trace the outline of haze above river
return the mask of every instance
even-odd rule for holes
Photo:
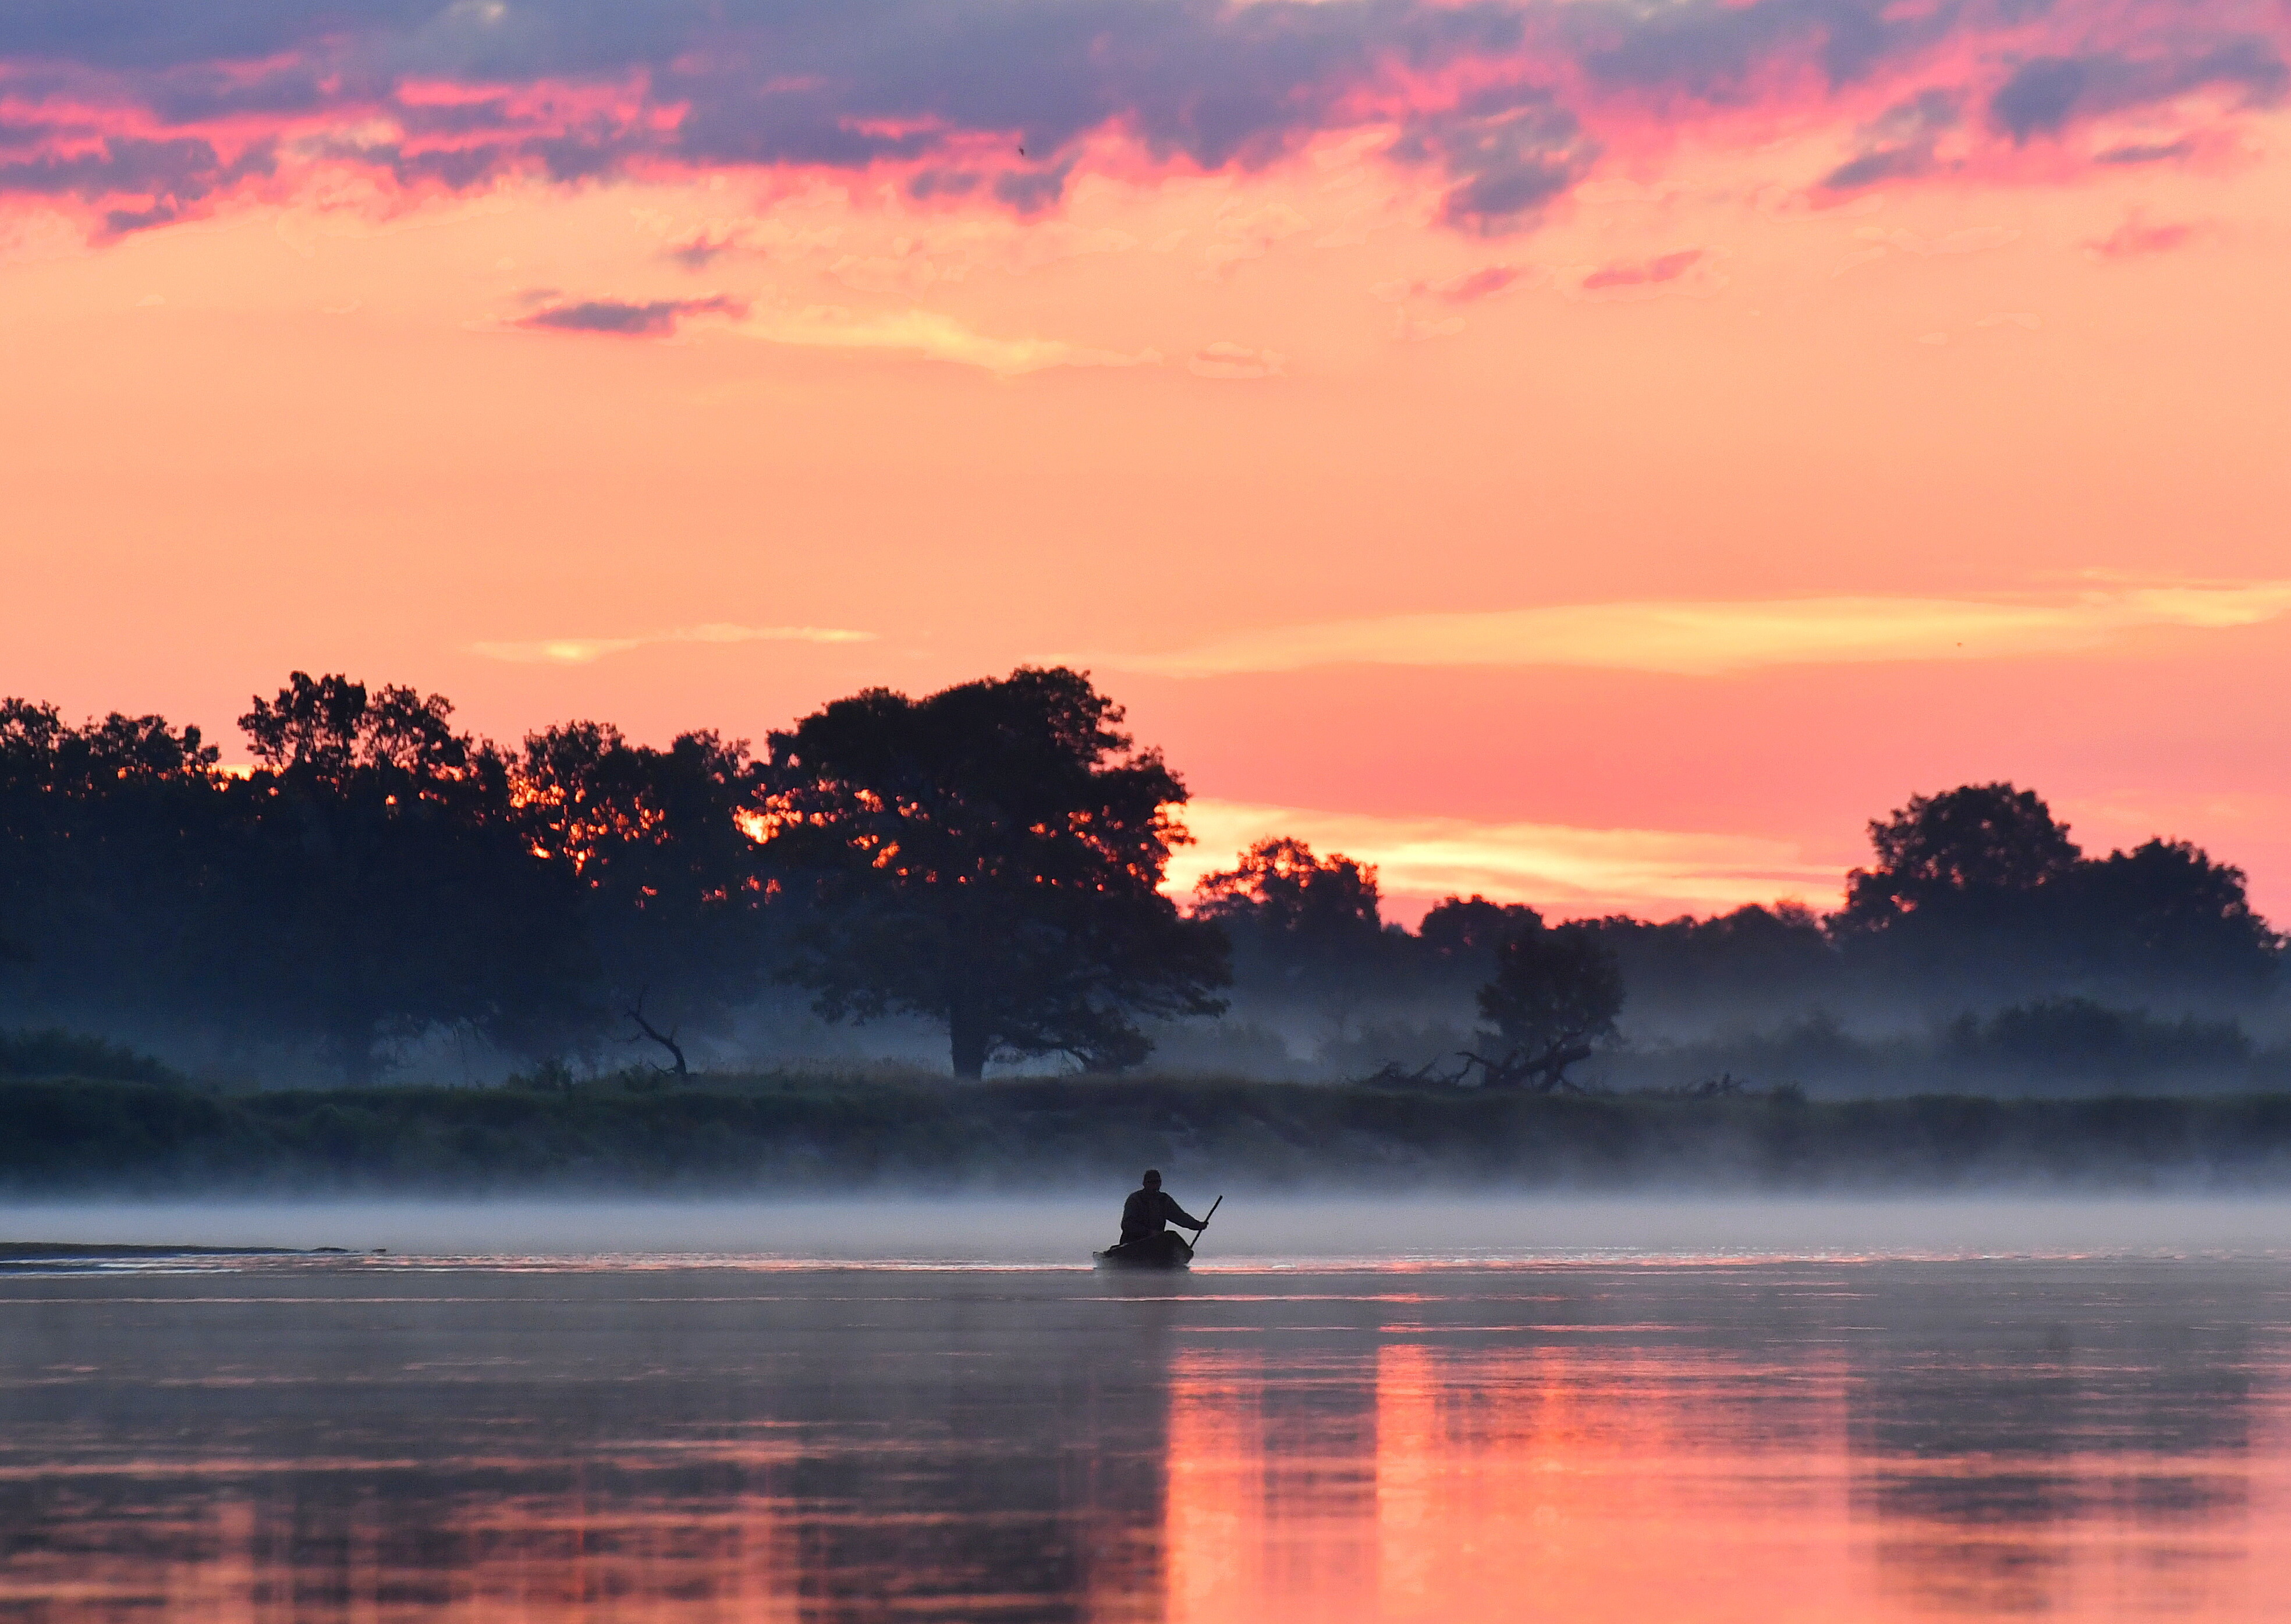
[[[677,1207],[0,1208],[0,1238],[390,1246],[390,1254],[20,1267],[0,1275],[0,1620],[1853,1620],[2045,1614],[2061,1620],[2291,1616],[2291,1225],[2274,1203],[1413,1203],[1382,1212],[1233,1201],[1190,1278],[1108,1277],[1070,1264],[1109,1225],[1104,1204]]]

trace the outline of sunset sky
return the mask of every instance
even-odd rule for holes
[[[863,685],[920,691],[1033,661],[1087,666],[1195,791],[1189,873],[1277,829],[1380,863],[1402,918],[1453,888],[1529,900],[1557,912],[1706,911],[1783,895],[1830,904],[1869,819],[1917,792],[2002,777],[2043,791],[2090,851],[2172,833],[2244,865],[2273,918],[2291,903],[2291,2],[2047,0],[12,0],[0,35],[0,693],[199,721],[237,752],[230,720],[296,667],[440,689],[486,734],[597,715],[654,741],[703,724],[751,737]]]

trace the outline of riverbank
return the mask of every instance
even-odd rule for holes
[[[603,1190],[792,1194],[893,1186],[1009,1192],[1125,1182],[1147,1162],[1182,1164],[1199,1180],[1265,1188],[1618,1188],[1636,1186],[1835,1192],[2018,1188],[2291,1189],[2291,1094],[2037,1100],[1945,1096],[1813,1103],[1786,1095],[1699,1098],[1644,1094],[1564,1097],[1206,1080],[1032,1080],[954,1086],[947,1082],[757,1077],[637,1092],[611,1085],[543,1090],[413,1087],[213,1096],[182,1088],[113,1081],[0,1081],[0,1187],[16,1191],[404,1193]]]

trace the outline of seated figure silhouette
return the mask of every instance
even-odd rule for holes
[[[1127,1196],[1121,1216],[1120,1244],[1142,1258],[1169,1257],[1181,1245],[1180,1238],[1168,1229],[1171,1224],[1194,1230],[1197,1238],[1206,1221],[1193,1218],[1162,1190],[1161,1172],[1149,1169],[1143,1176],[1142,1187]]]

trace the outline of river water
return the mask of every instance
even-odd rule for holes
[[[1163,1281],[1040,1264],[808,1262],[755,1256],[355,1256],[23,1268],[0,1274],[0,1620],[1854,1620],[1966,1618],[2291,1620],[2291,1261],[2277,1252],[1803,1256],[1644,1251],[1472,1261],[1262,1257]]]

